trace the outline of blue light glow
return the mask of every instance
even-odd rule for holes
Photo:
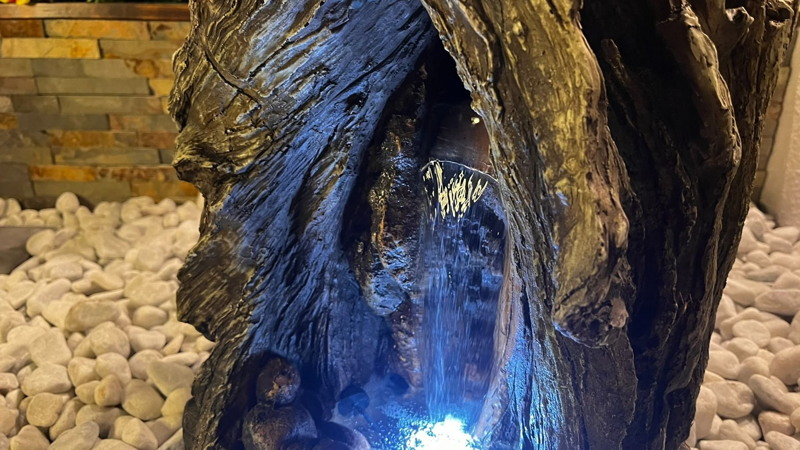
[[[468,450],[479,449],[470,434],[465,431],[465,423],[459,419],[452,417],[447,417],[443,421],[433,424],[429,424],[422,426],[413,433],[409,438],[407,442],[406,448],[410,450]]]

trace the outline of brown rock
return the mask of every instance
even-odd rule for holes
[[[32,38],[9,38],[3,40],[0,46],[0,55],[4,58],[75,58],[96,59],[100,59],[100,52],[98,42],[92,39]]]

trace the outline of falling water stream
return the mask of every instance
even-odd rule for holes
[[[458,418],[470,428],[476,421],[489,385],[492,368],[495,324],[499,295],[502,283],[505,253],[505,220],[495,180],[486,173],[456,162],[434,159],[422,169],[421,174],[426,203],[420,236],[420,281],[423,312],[421,339],[422,372],[427,406],[432,423],[442,422],[449,417]],[[469,108],[450,108],[438,132],[431,154],[435,156],[465,155],[461,160],[478,166],[488,150],[480,146],[485,139],[473,139],[469,146],[459,143],[453,136],[464,136],[464,127],[477,128],[471,135],[486,131]]]

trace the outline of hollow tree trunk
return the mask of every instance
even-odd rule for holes
[[[444,43],[489,135],[488,169],[497,180],[507,222],[507,266],[495,324],[494,370],[477,431],[487,448],[564,449],[676,449],[687,436],[705,366],[714,313],[735,254],[753,180],[764,116],[794,24],[797,1],[625,0],[610,2],[480,0],[262,1],[244,0],[231,4],[219,1],[191,1],[193,31],[176,57],[171,110],[180,127],[175,165],[182,178],[194,182],[206,198],[200,241],[180,273],[179,315],[218,343],[197,378],[184,422],[188,448],[238,448],[243,416],[252,405],[255,377],[265,360],[277,354],[299,367],[305,389],[316,391],[329,408],[345,388],[391,369],[420,389],[418,347],[419,307],[413,273],[417,251],[418,171],[426,161],[423,125],[437,94],[461,83],[438,73],[448,69],[434,49]]]

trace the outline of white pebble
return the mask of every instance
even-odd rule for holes
[[[143,381],[134,379],[126,385],[123,406],[124,410],[133,416],[143,420],[150,420],[158,418],[161,414],[160,411],[163,405],[164,401],[163,397],[152,387]]]
[[[701,386],[696,403],[696,410],[694,420],[696,427],[696,434],[698,439],[705,438],[711,432],[712,422],[717,413],[718,403],[716,396],[713,392],[705,386]]]
[[[112,407],[103,407],[95,405],[86,405],[80,409],[76,416],[76,425],[92,421],[99,425],[99,435],[102,437],[106,437],[110,429],[117,417],[119,417],[122,413],[120,409]]]
[[[66,213],[75,213],[80,205],[80,203],[76,195],[70,192],[65,192],[60,195],[56,201],[55,207],[59,212]]]
[[[22,391],[29,396],[34,396],[40,393],[46,392],[56,394],[64,393],[70,390],[72,386],[67,373],[67,368],[61,365],[50,363],[44,363],[33,371],[31,374],[25,377],[21,384]]]
[[[10,450],[47,450],[50,444],[47,438],[43,435],[39,429],[32,425],[26,425],[18,432],[16,436],[12,437],[10,441]]]
[[[32,342],[30,349],[30,353],[32,361],[40,366],[46,363],[52,363],[64,366],[68,365],[72,356],[72,352],[68,346],[65,338],[63,332],[55,328],[49,330]]]
[[[800,345],[788,348],[776,353],[774,358],[770,365],[770,374],[778,378],[783,384],[788,385],[795,384],[800,374]]]
[[[754,409],[755,399],[753,393],[749,387],[745,384],[737,381],[726,381],[722,382],[712,383],[704,386],[713,392],[717,398],[718,404],[717,412],[722,418],[735,419],[743,417],[749,414]]]
[[[114,375],[108,375],[103,378],[96,387],[94,391],[94,403],[100,406],[115,406],[121,404],[124,391],[121,383],[118,377]]]
[[[121,330],[112,325],[101,329],[95,329],[88,338],[91,342],[91,348],[95,355],[101,355],[105,353],[117,353],[127,358],[130,353],[130,344],[127,335]]]
[[[158,446],[158,442],[157,439],[151,430],[139,419],[133,419],[128,422],[122,434],[122,440],[140,450],[156,450]]]
[[[87,421],[82,423],[70,430],[63,432],[50,447],[49,450],[88,450],[92,449],[100,434],[100,425],[93,421]]]
[[[800,441],[775,431],[773,431],[765,434],[765,440],[770,446],[772,450],[800,450]]]
[[[149,378],[164,395],[168,395],[176,389],[184,387],[190,387],[194,379],[194,374],[191,369],[177,364],[170,363],[166,363],[162,361],[151,361],[147,368],[147,373]]]
[[[761,405],[774,409],[785,414],[791,414],[796,408],[800,407],[800,397],[787,393],[777,384],[771,379],[760,375],[753,375],[749,380],[748,385]]]
[[[141,380],[148,380],[147,367],[153,361],[160,361],[164,356],[157,350],[146,349],[138,352],[129,359],[129,364],[132,376]]]
[[[55,424],[58,418],[64,403],[62,397],[58,395],[47,393],[40,393],[33,397],[28,406],[26,413],[27,422],[38,427],[49,427]]]
[[[734,336],[748,339],[760,347],[766,347],[768,344],[771,336],[768,329],[760,322],[755,320],[743,320],[736,323],[732,326],[732,332]]]
[[[148,329],[165,323],[168,318],[167,313],[161,309],[154,306],[146,305],[138,308],[134,311],[132,318],[132,323],[137,326]]]
[[[127,359],[121,355],[116,353],[107,353],[98,356],[96,360],[96,372],[102,377],[106,377],[110,375],[116,376],[124,386],[132,379],[132,377],[129,364]]]
[[[772,411],[763,411],[758,415],[758,420],[764,435],[772,431],[777,431],[783,434],[792,435],[795,433],[795,428],[792,424],[789,416],[784,414]]]

